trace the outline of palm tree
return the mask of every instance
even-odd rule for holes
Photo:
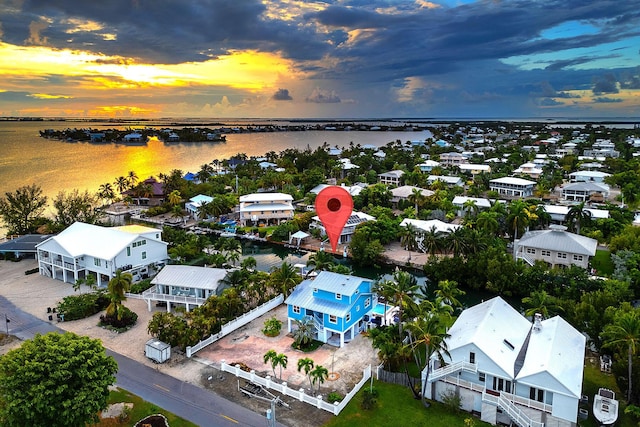
[[[407,198],[409,202],[414,204],[415,209],[416,213],[416,216],[418,216],[419,208],[420,207],[424,205],[426,198],[422,193],[422,189],[417,188],[413,188],[411,193]]]
[[[448,233],[445,238],[445,243],[448,250],[452,253],[454,257],[458,257],[465,254],[467,250],[467,243],[466,228],[460,227]]]
[[[179,205],[182,201],[182,197],[179,191],[177,190],[173,190],[168,196],[168,201],[170,205],[175,206]]]
[[[118,192],[122,193],[128,189],[129,188],[129,184],[127,180],[128,179],[123,176],[119,176],[121,177],[116,178],[114,182],[114,184]]]
[[[574,231],[578,234],[580,234],[580,230],[582,226],[588,224],[591,218],[591,212],[584,209],[585,203],[584,201],[576,205],[571,207],[568,212],[566,216],[566,220],[568,227],[570,231]]]
[[[418,290],[418,286],[416,278],[408,272],[397,269],[393,276],[393,281],[382,282],[385,287],[383,293],[390,296],[393,302],[399,309],[398,318],[398,328],[400,336],[402,336],[402,326],[403,318],[402,316],[404,308],[409,304],[413,303],[413,300]]]
[[[274,377],[276,377],[276,374],[275,369],[277,365],[278,364],[274,362],[274,359],[276,359],[278,355],[276,351],[272,349],[266,352],[263,357],[264,364],[266,364],[270,362],[272,367]]]
[[[478,230],[487,234],[494,235],[499,231],[498,213],[491,211],[483,211],[478,214],[476,218],[476,226]]]
[[[332,266],[336,264],[336,260],[331,253],[324,251],[318,251],[310,255],[306,265],[309,266],[313,266],[315,270],[320,271],[325,270],[329,270]]]
[[[100,185],[98,194],[100,198],[104,201],[111,201],[115,199],[115,193],[111,184],[109,183],[105,183],[101,185]]]
[[[313,360],[309,358],[302,358],[298,360],[297,367],[298,372],[301,372],[303,369],[305,374],[309,380],[311,390],[313,386],[311,378],[310,373],[313,369],[315,364]]]
[[[458,288],[458,283],[455,281],[446,280],[438,281],[438,288],[435,292],[436,297],[440,298],[442,302],[451,306],[452,307],[461,307],[462,305],[458,299],[459,296],[465,295],[465,291]]]
[[[409,251],[409,260],[411,257],[411,252],[416,250],[418,245],[417,240],[418,231],[416,227],[411,223],[407,223],[405,227],[401,231],[401,244],[405,249]]]
[[[122,301],[126,300],[125,293],[129,291],[133,280],[131,273],[124,273],[119,268],[115,273],[114,277],[108,282],[108,287],[107,287],[110,303],[106,310],[106,315],[111,316],[116,315],[117,319],[121,320],[122,313],[121,306]]]
[[[279,379],[282,380],[282,369],[287,367],[288,361],[288,357],[287,355],[283,353],[279,353],[272,359],[272,363],[276,363],[274,364],[279,367],[280,374]]]
[[[321,365],[316,365],[315,367],[309,374],[312,379],[312,384],[318,383],[318,392],[320,388],[320,386],[328,377],[329,372],[328,371],[328,370]]]
[[[134,187],[138,180],[138,176],[136,175],[135,171],[129,171],[127,175],[126,179],[128,183],[130,188]]]
[[[558,303],[557,299],[543,290],[532,292],[530,296],[522,298],[522,303],[528,308],[524,311],[526,316],[533,316],[537,313],[541,314],[544,319],[563,311],[563,308]]]
[[[250,271],[254,269],[257,265],[257,262],[255,258],[251,256],[247,257],[242,260],[240,265],[242,269]]]
[[[293,332],[294,343],[297,344],[298,348],[303,348],[310,344],[313,340],[315,329],[315,324],[312,318],[308,317],[303,318],[298,320],[298,319],[293,320],[293,324],[295,328]]]
[[[509,204],[507,220],[513,231],[514,240],[516,240],[527,227],[532,219],[537,219],[533,209],[523,200],[514,200]]]
[[[432,256],[441,251],[443,246],[444,238],[443,239],[444,234],[440,231],[437,230],[435,226],[429,230],[421,233],[421,240],[420,245],[422,250]]]
[[[617,311],[613,324],[605,326],[603,333],[604,341],[604,347],[613,348],[621,346],[627,346],[628,364],[628,385],[627,400],[631,404],[632,390],[632,376],[633,356],[635,355],[640,344],[640,316],[638,310],[636,309],[630,311]]]
[[[433,355],[436,355],[442,364],[444,364],[444,356],[450,356],[447,345],[446,339],[450,337],[446,332],[445,325],[441,323],[440,316],[427,314],[427,316],[419,317],[415,320],[407,324],[411,339],[408,344],[421,363],[420,364],[423,372]],[[421,396],[424,400],[425,391],[429,372],[427,369],[427,374],[423,384]],[[418,351],[424,347],[424,359],[418,355]]]
[[[468,219],[472,217],[474,218],[476,217],[478,212],[478,208],[476,200],[471,199],[467,199],[463,204],[464,215],[466,219]]]
[[[302,281],[302,279],[293,266],[286,262],[283,262],[280,267],[272,267],[270,274],[270,281],[282,290],[283,295],[286,297],[289,293],[289,291]]]

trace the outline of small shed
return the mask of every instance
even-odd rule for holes
[[[158,363],[163,363],[169,359],[171,355],[171,346],[166,343],[156,339],[151,339],[146,342],[145,349],[145,356],[149,358]]]

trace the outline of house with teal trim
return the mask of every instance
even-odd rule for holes
[[[355,276],[339,274],[322,270],[314,279],[310,279],[300,282],[286,300],[288,312],[288,331],[292,332],[295,328],[295,320],[301,320],[307,318],[313,320],[315,327],[314,339],[332,345],[342,347],[359,333],[367,328],[368,316],[375,305],[372,280]]]

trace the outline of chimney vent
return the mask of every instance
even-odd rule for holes
[[[534,316],[534,322],[533,329],[536,331],[540,331],[542,327],[541,323],[542,319],[542,314],[538,313],[535,313]]]

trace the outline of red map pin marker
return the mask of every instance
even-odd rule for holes
[[[332,251],[335,252],[341,233],[351,214],[353,209],[353,199],[349,192],[341,186],[329,186],[320,191],[315,200],[315,205],[316,211],[325,229],[331,244]]]

